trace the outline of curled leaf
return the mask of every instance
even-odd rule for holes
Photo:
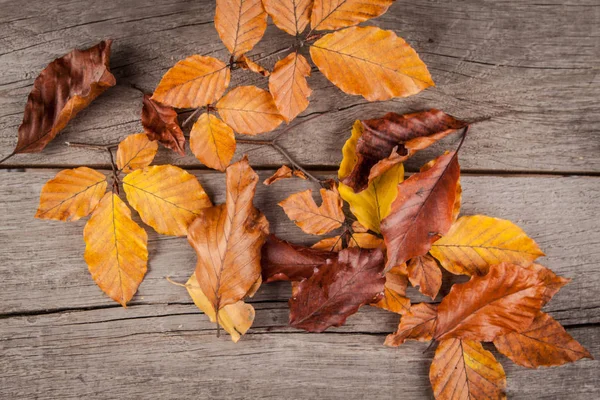
[[[304,173],[300,170],[295,169],[293,170],[286,165],[282,165],[273,175],[265,180],[263,184],[268,186],[280,180],[295,177],[306,180],[308,179]]]
[[[245,55],[242,55],[236,62],[238,66],[245,70],[249,70],[258,74],[266,77],[270,75],[269,71],[257,63],[253,61]]]
[[[155,141],[151,141],[145,133],[140,133],[127,136],[119,145],[116,156],[117,167],[124,172],[127,173],[137,169],[141,169],[151,164],[158,150],[158,143]]]
[[[312,92],[307,83],[306,77],[310,76],[311,68],[304,56],[294,52],[276,63],[272,74],[269,79],[269,88],[279,112],[288,123],[307,108],[309,104],[308,98]]]
[[[395,0],[372,0],[368,1],[360,0],[314,0],[311,18],[311,27],[315,30],[334,30],[355,25],[365,21],[379,16],[385,13],[390,6]]]
[[[274,24],[280,29],[291,35],[296,36],[302,33],[310,21],[310,15],[313,4],[313,0],[262,0],[266,11],[272,19]]]
[[[278,203],[284,210],[287,216],[292,220],[306,233],[318,235],[326,234],[339,227],[343,224],[345,217],[342,209],[343,203],[336,189],[328,190],[321,188],[320,193],[322,198],[322,202],[321,206],[317,206],[313,198],[311,189],[301,192],[292,194],[286,199]]]
[[[392,347],[396,347],[402,345],[406,340],[429,341],[433,339],[435,324],[437,317],[437,306],[433,304],[423,303],[411,305],[408,312],[402,315],[398,328],[396,332],[387,336],[384,345]]]
[[[211,114],[204,113],[197,119],[192,128],[190,134],[190,148],[198,160],[210,168],[225,171],[234,155],[236,147],[236,142],[233,130],[226,124],[217,117]]]
[[[263,36],[267,26],[267,14],[264,9],[261,0],[217,0],[215,16],[214,20],[216,29],[222,41],[233,57],[237,57],[249,51],[260,41]]]
[[[185,138],[177,120],[177,113],[172,107],[155,102],[149,95],[144,95],[141,121],[148,138],[153,141],[155,140],[159,142],[164,146],[183,156],[185,155]]]

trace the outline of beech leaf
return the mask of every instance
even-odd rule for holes
[[[272,74],[269,79],[269,89],[279,112],[288,123],[307,108],[309,104],[308,98],[312,92],[307,83],[306,77],[310,76],[311,68],[305,57],[295,52],[276,63]]]
[[[313,0],[263,0],[263,4],[266,11],[272,19],[274,24],[280,29],[293,36],[297,36],[303,32],[310,21],[310,16],[313,5]]]
[[[242,55],[236,62],[238,66],[245,70],[248,70],[258,74],[266,77],[270,75],[269,71],[257,63],[253,61],[245,55]]]
[[[287,216],[297,224],[305,233],[319,235],[328,233],[338,228],[343,224],[345,217],[342,209],[343,203],[336,189],[330,190],[322,188],[320,192],[322,199],[322,205],[318,207],[313,198],[311,189],[301,192],[292,194],[286,199],[278,203],[284,210]]]
[[[419,286],[419,291],[430,298],[435,299],[441,287],[442,281],[442,273],[435,259],[429,255],[425,255],[416,257],[410,260],[407,265],[408,273],[408,278],[413,286]]]
[[[371,0],[367,1],[361,0],[314,0],[311,18],[311,27],[315,30],[334,30],[355,25],[367,20],[377,17],[385,13],[395,0]]]
[[[411,306],[410,299],[406,295],[406,289],[408,285],[408,280],[401,267],[395,267],[388,271],[385,275],[386,280],[384,288],[384,296],[378,301],[370,305],[387,310],[395,313],[404,314],[408,312]]]
[[[293,170],[286,165],[283,165],[270,177],[264,180],[263,184],[268,186],[280,180],[295,177],[305,180],[309,178],[300,170],[295,169]]]
[[[360,232],[354,233],[348,237],[348,247],[356,247],[366,249],[371,249],[380,247],[384,248],[384,243],[382,239],[369,233]],[[314,244],[311,248],[334,251],[339,251],[344,247],[340,236],[334,236],[336,237],[325,238]]]
[[[236,149],[236,142],[233,130],[226,124],[217,117],[211,114],[204,113],[197,119],[192,128],[190,134],[190,148],[198,160],[210,168],[223,171],[227,168],[233,157]]]
[[[267,26],[267,14],[264,9],[261,0],[217,0],[214,20],[216,29],[222,41],[231,54],[235,58],[251,50],[262,38]]]
[[[158,150],[158,141],[150,140],[146,133],[140,133],[127,136],[119,145],[117,150],[116,159],[117,167],[121,170],[126,173],[149,166],[152,162]]]
[[[392,347],[396,347],[401,345],[407,340],[415,340],[424,342],[432,341],[435,327],[435,323],[437,319],[437,306],[433,304],[423,303],[411,305],[408,312],[403,314],[401,318],[396,332],[387,336],[384,345]]]
[[[141,119],[144,129],[150,140],[155,140],[159,142],[164,146],[174,151],[182,156],[185,156],[185,138],[177,120],[177,113],[172,107],[155,102],[149,95],[144,95],[142,114]]]

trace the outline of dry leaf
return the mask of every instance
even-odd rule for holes
[[[133,170],[145,168],[151,164],[158,150],[158,145],[157,141],[151,141],[145,133],[140,133],[127,136],[124,140],[120,142],[117,150],[116,159],[117,167],[121,170],[126,173],[132,172]]]
[[[18,142],[12,154],[41,152],[46,146],[67,124],[79,112],[86,107],[105,90],[116,84],[115,78],[111,73],[109,67],[111,40],[106,40],[86,50],[75,50],[60,58],[56,59],[47,66],[34,81],[33,88],[28,97],[24,113],[23,121],[18,130]]]
[[[486,274],[489,265],[505,262],[526,266],[530,264],[537,258],[544,255],[535,242],[526,235],[524,231],[510,221],[481,215],[467,216],[459,218],[445,235],[434,243],[431,249],[431,254],[438,260],[445,269],[454,274],[461,275]]]
[[[393,32],[374,27],[353,27],[326,35],[313,44],[309,50],[313,61],[326,78],[347,94],[361,95],[369,101],[386,100],[396,97],[406,97],[418,93],[424,89],[434,85],[426,66],[420,59],[415,51],[402,39]]]
[[[280,180],[295,177],[306,180],[308,179],[306,175],[300,170],[293,170],[286,165],[282,165],[273,175],[265,180],[263,184],[268,186]]]
[[[125,307],[127,302],[133,297],[147,270],[148,251],[147,246],[147,234],[140,226],[131,219],[131,212],[124,202],[115,194],[107,193],[100,202],[85,226],[83,235],[86,245],[84,257],[92,277],[100,288],[104,292],[111,298]]]
[[[387,310],[391,312],[402,314],[406,314],[410,309],[411,304],[410,300],[406,295],[406,289],[408,285],[408,280],[401,267],[394,267],[385,274],[386,280],[383,297],[378,301],[370,305]]]
[[[258,74],[266,77],[270,75],[269,71],[257,63],[253,61],[245,55],[243,55],[235,62],[238,66],[245,70],[249,70]]]
[[[165,147],[174,151],[180,155],[185,157],[185,137],[178,123],[177,114],[173,107],[155,102],[150,96],[145,94],[143,100],[143,104],[141,120],[144,129],[150,140],[159,142]]]
[[[313,0],[263,0],[263,4],[266,11],[272,19],[274,24],[280,29],[291,35],[296,36],[302,33],[310,21],[311,9],[313,5]]]
[[[470,340],[449,339],[441,341],[436,351],[429,373],[431,383],[436,400],[474,399],[506,399],[506,376],[501,365],[494,357],[492,353],[484,349],[479,342]]]
[[[371,234],[367,233],[356,232],[347,236],[348,247],[355,247],[367,249],[372,249],[380,247],[383,248],[384,244],[383,240]],[[343,250],[341,236],[332,237],[323,239],[311,246],[311,248],[324,250],[337,251]]]
[[[313,198],[311,189],[301,192],[292,194],[284,200],[278,203],[284,210],[287,216],[299,227],[306,233],[318,235],[326,234],[338,228],[343,224],[345,217],[342,209],[343,203],[336,189],[328,190],[321,188],[320,193],[322,198],[322,202],[321,206],[317,206]]]
[[[239,86],[227,93],[216,105],[217,110],[224,121],[238,133],[252,135],[271,131],[281,124],[283,118],[279,113],[270,93],[254,86]]]
[[[419,256],[412,259],[407,264],[409,280],[413,286],[419,286],[419,291],[430,298],[435,299],[441,287],[442,281],[442,273],[437,263],[434,258],[427,254],[423,256]]]
[[[535,272],[543,282],[545,286],[545,291],[543,297],[543,305],[546,305],[551,299],[560,289],[571,281],[571,280],[557,275],[549,269],[539,264],[532,264],[524,268],[528,270]]]
[[[371,0],[367,1],[361,0],[314,0],[311,18],[311,27],[315,30],[334,30],[355,25],[367,20],[377,17],[385,13],[389,7],[395,0]]]
[[[269,89],[279,112],[288,123],[307,108],[309,104],[308,98],[312,92],[307,83],[306,77],[310,76],[311,68],[307,60],[295,51],[276,63],[272,74],[269,79]]]
[[[217,0],[214,20],[216,29],[222,41],[231,54],[235,58],[251,50],[262,38],[267,26],[267,14],[264,9],[261,0]]]
[[[236,142],[233,130],[226,124],[217,117],[211,114],[204,113],[197,119],[192,128],[190,134],[190,149],[199,161],[210,168],[222,171],[226,169],[234,155],[236,148]]]
[[[387,336],[384,345],[392,347],[396,347],[401,345],[407,340],[428,341],[432,340],[435,327],[435,323],[437,318],[437,306],[433,304],[423,303],[410,306],[409,312],[402,315],[396,332]]]
[[[134,171],[126,176],[123,180],[123,187],[130,205],[139,213],[142,220],[153,228],[156,232],[167,235],[183,236],[187,235],[189,226],[199,214],[201,210],[212,205],[210,200],[195,176],[180,168],[170,165],[161,165],[148,167]]]
[[[206,56],[194,55],[178,62],[164,74],[151,99],[176,108],[199,108],[212,103],[222,96],[230,81],[230,71],[226,64],[215,58]]]
[[[261,248],[268,234],[269,224],[264,215],[252,205],[258,178],[245,157],[228,167],[226,173],[226,203],[201,210],[189,229],[188,240],[196,252],[198,259],[195,272],[200,288],[216,311],[230,304],[235,304],[244,297],[259,278],[261,273],[260,256]]]

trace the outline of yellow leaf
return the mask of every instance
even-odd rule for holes
[[[76,221],[88,215],[94,210],[106,191],[107,184],[106,177],[102,174],[92,169],[85,167],[74,168],[76,169],[64,170],[60,172],[43,186],[40,197],[40,203],[35,218],[52,220],[69,221]]]
[[[270,75],[269,71],[257,63],[253,61],[245,55],[242,55],[237,61],[237,65],[241,67],[242,69],[251,71],[259,74],[266,77]]]
[[[393,32],[374,27],[354,27],[328,34],[313,44],[310,49],[312,59],[322,73],[341,90],[348,94],[361,95],[369,101],[386,100],[395,97],[405,97],[416,94],[426,88],[434,85],[426,66],[420,59],[415,51],[402,39]]]
[[[310,75],[311,68],[304,56],[297,53],[291,53],[285,58],[276,63],[272,74],[269,80],[269,89],[273,97],[278,110],[285,120],[289,122],[308,107],[309,103],[308,98],[312,92],[307,83],[306,77]]]
[[[150,141],[145,133],[140,133],[127,136],[119,145],[116,156],[117,167],[121,170],[126,173],[132,172],[134,170],[143,168],[151,164],[158,150],[158,141]]]
[[[303,32],[310,21],[310,16],[313,0],[263,0],[263,4],[267,12],[277,27],[289,34],[295,36]]]
[[[292,220],[306,233],[318,235],[325,234],[340,227],[344,221],[345,217],[342,209],[343,203],[336,190],[319,189],[323,201],[321,206],[317,206],[312,196],[312,190],[308,190],[290,195],[288,198],[278,203],[284,210],[288,217]]]
[[[224,121],[228,125],[237,133],[253,135],[270,131],[274,129],[281,124],[283,118],[279,113],[271,95],[269,92],[254,86],[239,86],[227,93],[216,105],[217,110]]]
[[[225,171],[234,155],[236,147],[235,135],[231,128],[217,117],[208,113],[204,113],[198,119],[193,126],[190,133],[190,148],[198,160],[210,168]]]
[[[216,29],[222,41],[231,54],[236,58],[241,55],[251,50],[262,38],[267,26],[267,14],[264,9],[261,0],[217,0],[215,16],[214,20]]]
[[[334,30],[355,25],[372,18],[378,17],[386,12],[389,7],[395,0],[371,0],[367,1],[361,0],[314,0],[311,18],[311,27],[315,30]]]
[[[239,301],[233,304],[230,304],[220,309],[218,313],[218,322],[221,327],[230,334],[233,342],[238,342],[242,335],[245,334],[252,324],[255,316],[255,309],[249,304],[247,304],[242,301]],[[195,274],[192,275],[185,285],[191,298],[192,298],[196,306],[208,316],[211,322],[216,322],[216,316],[214,307],[202,291],[199,285]]]
[[[189,226],[203,208],[210,207],[212,204],[196,177],[182,169],[171,165],[161,165],[148,167],[132,172],[123,179],[123,186],[130,205],[137,211],[144,222],[154,228],[156,232],[168,235],[182,236],[187,235]]]
[[[430,253],[438,260],[445,269],[454,274],[477,275],[484,275],[488,270],[489,266],[503,262],[526,266],[530,264],[537,258],[544,255],[535,242],[526,235],[524,231],[510,221],[481,215],[460,217],[451,227],[447,234],[433,244]]]
[[[148,251],[147,246],[147,234],[140,226],[131,219],[131,212],[124,202],[115,194],[107,193],[102,199],[84,228],[84,240],[86,244],[84,257],[92,277],[99,287],[111,298],[125,307],[127,302],[133,297],[147,270]]]
[[[358,161],[358,157],[356,150],[359,138],[361,137],[364,131],[364,126],[360,120],[356,120],[353,125],[351,136],[345,143],[342,149],[342,160],[339,167],[338,173],[338,177],[340,181],[350,174],[354,167]]]
[[[211,57],[197,55],[193,55],[177,63],[165,73],[151,99],[178,108],[198,108],[214,102],[222,96],[230,81],[230,71],[226,64],[219,60]]]

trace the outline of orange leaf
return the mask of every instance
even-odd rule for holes
[[[140,133],[127,136],[119,145],[116,156],[117,167],[121,170],[126,173],[132,172],[134,170],[143,168],[151,164],[158,150],[158,143],[155,141],[150,141],[146,133]]]
[[[442,273],[435,259],[429,255],[414,257],[408,263],[409,280],[413,286],[419,286],[419,291],[425,295],[435,299],[441,287],[442,281]]]
[[[386,280],[383,297],[377,302],[370,305],[387,310],[395,313],[404,314],[408,312],[411,306],[410,300],[406,295],[406,289],[408,285],[408,278],[402,273],[401,268],[397,267],[393,268],[385,274]]]
[[[371,234],[358,232],[353,234],[347,238],[348,243],[348,247],[355,247],[367,249],[372,249],[384,246],[383,240]],[[310,248],[334,251],[340,251],[342,248],[342,243],[341,236],[332,237],[323,239],[311,246]]]
[[[308,107],[309,103],[308,98],[312,92],[307,83],[306,77],[310,75],[311,68],[306,59],[301,55],[297,53],[291,53],[285,58],[277,62],[269,81],[269,89],[273,96],[276,105],[279,111],[286,121],[289,122]]]
[[[150,96],[145,94],[143,100],[143,106],[141,119],[142,125],[149,139],[158,141],[164,146],[174,151],[182,156],[185,156],[185,138],[177,120],[177,113],[172,107],[155,102]]]
[[[315,30],[334,30],[355,25],[372,18],[378,17],[386,12],[389,7],[395,0],[371,0],[367,1],[361,0],[314,0],[311,18],[311,27]]]
[[[288,198],[278,203],[284,210],[288,217],[292,220],[306,233],[318,235],[325,234],[340,227],[344,221],[345,217],[342,209],[343,203],[336,190],[328,190],[321,188],[320,193],[323,200],[321,206],[317,206],[312,196],[312,190],[308,190],[290,195]]]
[[[245,55],[242,55],[237,61],[237,65],[241,67],[242,69],[251,71],[259,74],[266,77],[270,75],[269,71],[257,63],[253,61]]]
[[[266,11],[272,19],[275,25],[282,30],[291,35],[296,36],[302,33],[310,21],[310,15],[313,4],[313,0],[262,0]]]
[[[302,171],[298,170],[292,170],[287,165],[283,165],[270,177],[265,180],[263,184],[268,186],[274,183],[279,180],[286,179],[294,177],[297,177],[301,179],[307,180],[306,175]]]
[[[214,20],[216,29],[222,41],[233,56],[235,58],[251,50],[262,38],[267,26],[267,14],[264,9],[261,0],[217,0],[215,16]]]
[[[396,332],[387,336],[384,345],[392,347],[396,347],[401,345],[407,340],[428,341],[432,340],[435,327],[435,323],[437,318],[437,306],[433,304],[423,303],[410,306],[409,312],[402,315]]]
[[[190,148],[198,160],[210,168],[225,171],[234,155],[236,147],[236,142],[233,130],[226,124],[217,117],[208,113],[204,113],[197,119],[192,128],[190,134]]]

